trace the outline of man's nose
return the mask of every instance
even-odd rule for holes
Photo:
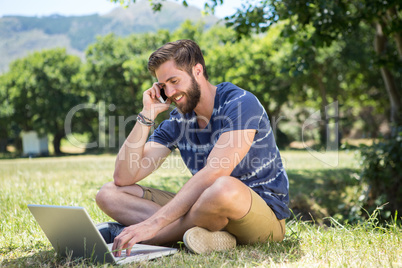
[[[176,89],[174,87],[170,86],[168,86],[166,85],[164,89],[165,91],[166,96],[170,98],[171,97],[176,93]]]

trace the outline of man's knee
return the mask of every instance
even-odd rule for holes
[[[114,209],[118,205],[119,205],[121,201],[126,199],[128,196],[137,197],[143,197],[143,190],[139,185],[135,184],[127,186],[118,186],[112,181],[104,184],[98,192],[96,196],[96,202],[99,207],[103,210]]]
[[[222,176],[217,179],[207,190],[211,196],[211,197],[215,199],[219,202],[224,203],[228,202],[232,204],[233,204],[233,200],[235,200],[243,193],[242,188],[246,186],[236,178],[229,176]]]
[[[224,176],[219,178],[209,187],[203,192],[193,207],[194,217],[193,221],[195,225],[204,227],[212,231],[216,231],[222,229],[227,224],[229,219],[236,219],[240,218],[249,210],[250,204],[250,192],[247,186],[237,179],[229,176]],[[215,221],[211,222],[212,217]]]
[[[98,206],[102,209],[103,208],[108,204],[109,204],[112,198],[114,197],[118,186],[115,185],[114,182],[109,182],[105,184],[104,184],[98,192],[96,196],[96,202]]]
[[[214,207],[218,209],[224,209],[232,206],[237,203],[233,200],[238,200],[243,191],[241,191],[242,186],[247,187],[243,183],[239,181],[235,178],[228,176],[222,176],[217,179],[210,187],[206,189],[199,199],[197,203],[199,209],[208,209],[212,206],[206,206],[206,203],[210,204],[214,204]]]

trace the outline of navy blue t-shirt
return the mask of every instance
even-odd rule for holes
[[[163,145],[172,150],[178,148],[184,162],[193,175],[203,168],[212,149],[222,133],[235,130],[256,129],[256,134],[249,151],[240,163],[236,167],[230,175],[239,179],[262,197],[275,213],[278,219],[283,219],[291,216],[288,208],[289,198],[288,190],[289,186],[288,178],[282,163],[281,157],[276,144],[268,116],[262,105],[253,94],[225,81],[217,86],[213,112],[208,124],[203,130],[198,127],[197,116],[194,112],[182,115],[176,108],[170,114],[170,118],[162,122],[150,137],[148,141],[154,141]]]

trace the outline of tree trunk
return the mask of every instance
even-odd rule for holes
[[[399,56],[399,57],[402,61],[402,38],[400,32],[397,31],[393,33],[396,46]],[[394,20],[399,20],[397,8],[395,7],[391,8],[387,11],[387,18],[388,22],[392,22]]]
[[[0,138],[0,152],[2,153],[6,153],[7,151],[7,138]]]
[[[64,133],[63,132],[59,132],[54,135],[53,143],[54,151],[54,153],[57,155],[61,155],[62,153],[60,148],[61,146],[61,140],[64,136]]]
[[[390,100],[391,107],[391,111],[390,120],[394,127],[398,125],[402,125],[401,114],[401,99],[399,94],[398,89],[393,76],[386,66],[381,66],[380,69],[382,77],[384,81],[385,87]],[[376,32],[374,45],[376,53],[379,57],[385,53],[386,47],[386,42],[387,40],[383,32],[383,27],[378,21],[376,24]]]
[[[319,136],[320,144],[321,146],[325,146],[327,141],[327,128],[328,122],[326,114],[326,108],[328,104],[326,87],[322,80],[322,75],[316,75],[318,74],[315,75],[320,95],[322,100],[320,108],[321,120],[319,126],[319,132],[320,138]]]
[[[7,122],[2,123],[1,121],[0,123],[0,152],[4,152],[3,153],[7,152],[8,132],[8,126]]]

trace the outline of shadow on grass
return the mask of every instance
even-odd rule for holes
[[[66,257],[62,257],[56,254],[55,250],[44,250],[42,251],[37,251],[36,253],[32,253],[26,252],[28,256],[17,257],[19,258],[5,260],[0,263],[0,267],[73,267],[77,266],[84,267],[95,267],[98,265],[91,262],[90,259],[76,258]]]
[[[208,254],[201,255],[189,253],[188,251],[182,250],[177,254],[171,256],[138,263],[131,264],[140,267],[190,267],[194,266],[207,267],[237,267],[242,266],[246,267],[260,265],[262,266],[274,263],[291,263],[296,262],[303,256],[303,252],[300,247],[300,240],[292,236],[286,237],[284,241],[280,242],[258,243],[253,245],[239,246],[231,250],[223,252],[215,252]],[[102,265],[94,264],[86,260],[80,258],[76,259],[62,258],[57,256],[53,250],[41,251],[27,256],[6,260],[0,262],[0,267],[73,267],[77,266],[82,267],[109,267],[109,265]]]
[[[156,259],[151,263],[149,262],[145,265],[140,267],[264,267],[274,264],[272,263],[280,264],[293,263],[298,261],[305,255],[300,246],[301,240],[293,235],[285,237],[284,241],[280,242],[272,242],[258,243],[251,245],[241,245],[233,249],[227,251],[215,252],[200,255],[191,253],[187,250],[180,250],[178,254],[173,255],[168,258],[160,258]]]
[[[237,267],[242,266],[246,267],[260,265],[265,265],[275,263],[291,263],[296,262],[301,259],[304,254],[300,247],[300,239],[296,233],[292,232],[292,234],[285,237],[284,241],[280,242],[272,242],[258,243],[251,245],[243,245],[231,250],[222,252],[216,252],[200,255],[190,253],[179,245],[179,253],[171,256],[156,259],[132,264],[137,267],[189,267],[193,266],[208,267]],[[65,257],[61,257],[56,254],[54,250],[48,250],[43,248],[33,247],[19,248],[17,253],[13,250],[8,249],[1,251],[8,259],[0,262],[0,267],[102,267],[107,267],[113,264],[104,265],[92,263],[89,259]],[[18,255],[21,257],[12,257]]]
[[[300,239],[294,236],[286,236],[282,242],[277,242],[261,243],[251,246],[244,246],[240,247],[243,254],[247,254],[250,262],[261,265],[271,263],[288,263],[297,262],[304,254],[300,247]]]
[[[29,267],[48,266],[52,266],[54,267],[59,265],[59,257],[58,259],[54,251],[54,250],[48,250],[44,251],[40,251],[35,253],[27,253],[30,251],[26,251],[26,253],[30,255],[11,259],[4,260],[0,263],[0,267]],[[33,248],[32,251],[34,250]]]
[[[362,186],[358,178],[359,170],[344,168],[346,169],[341,169],[303,170],[292,170],[287,172],[289,177],[290,199],[290,203],[289,207],[293,210],[294,215],[303,220],[311,220],[320,224],[324,222],[324,218],[336,215],[346,218],[350,213],[351,207],[357,203],[362,191]]]
[[[199,255],[188,253],[182,253],[175,257],[178,260],[173,264],[177,267],[189,266],[196,267],[263,267],[271,265],[274,263],[278,264],[291,263],[296,262],[302,258],[304,254],[300,246],[300,240],[294,236],[286,236],[283,242],[272,242],[258,243],[251,245],[244,245],[238,246],[234,249],[222,252],[214,252],[209,254]]]

